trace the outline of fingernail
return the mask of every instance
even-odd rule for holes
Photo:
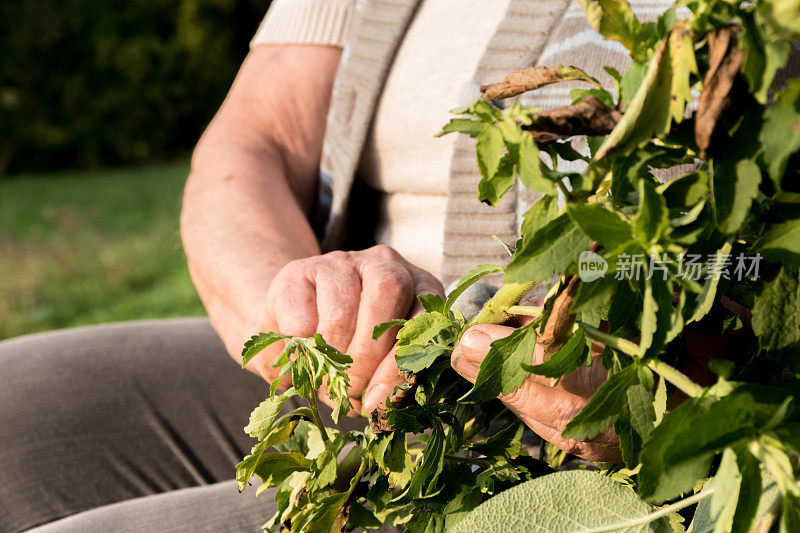
[[[385,384],[377,384],[366,391],[362,404],[362,413],[365,417],[369,417],[371,412],[378,404],[386,399],[392,392],[393,388]]]
[[[488,350],[492,340],[489,336],[479,329],[475,328],[469,328],[462,337],[460,344],[465,347],[475,350]]]

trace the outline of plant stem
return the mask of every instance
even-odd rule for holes
[[[624,353],[632,357],[638,357],[639,353],[639,346],[632,342],[601,331],[593,327],[583,324],[585,336]]]
[[[509,310],[512,306],[516,306],[539,282],[529,282],[527,283],[510,283],[503,286],[498,291],[491,299],[486,302],[481,310],[466,326],[470,327],[476,324],[499,324],[507,320],[510,315]]]
[[[690,397],[697,397],[703,394],[704,389],[695,383],[687,376],[678,370],[663,361],[656,359],[652,359],[647,362],[647,366],[652,370],[671,383]],[[584,324],[583,328],[586,336],[605,345],[620,351],[635,358],[639,357],[640,349],[636,343],[602,332],[595,328]]]
[[[663,361],[656,359],[652,359],[646,364],[650,369],[658,374],[663,378],[670,382],[687,395],[691,397],[698,397],[703,394],[704,388],[696,384],[687,376],[678,370]]]
[[[330,439],[320,416],[316,399],[315,394],[316,391],[312,390],[311,394],[307,398],[310,405],[315,425],[317,426],[321,434],[321,438],[326,445],[330,443]]]
[[[647,515],[637,518],[604,526],[582,530],[582,533],[602,533],[622,530],[623,529],[631,529],[636,526],[649,523],[678,510],[682,509],[710,496],[714,493],[714,488],[712,487],[703,490],[695,495],[686,498],[675,503],[661,508]]]
[[[508,314],[518,316],[526,316],[537,317],[541,315],[543,311],[543,307],[531,306],[525,306],[515,305],[508,308],[507,311]]]

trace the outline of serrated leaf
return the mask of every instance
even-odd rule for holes
[[[719,164],[715,163],[712,167],[713,199],[714,214],[717,226],[723,234],[735,234],[744,221],[752,203],[756,197],[761,179],[761,170],[755,162],[749,159],[742,159],[732,165],[727,162]]]
[[[406,323],[406,319],[396,319],[376,325],[373,329],[372,338],[376,340],[392,328],[397,326],[401,326]]]
[[[424,346],[420,345],[410,345],[398,346],[396,352],[395,357],[399,371],[418,372],[432,365],[435,360],[449,351],[443,346],[432,344]]]
[[[436,312],[446,314],[448,309],[445,308],[445,302],[443,298],[436,294],[421,294],[416,297],[420,302],[424,310],[428,312]]]
[[[560,378],[567,375],[582,366],[588,366],[592,360],[585,339],[583,329],[579,329],[577,333],[573,334],[561,348],[546,361],[535,366],[525,363],[521,366],[528,372],[551,378]]]
[[[571,219],[567,213],[563,213],[549,223],[534,235],[515,254],[506,270],[504,281],[508,283],[536,281],[543,281],[547,279],[555,272],[563,272],[574,262],[578,259],[580,253],[589,249],[592,242]]]
[[[509,394],[522,385],[527,375],[521,365],[525,363],[529,364],[532,358],[536,342],[536,331],[530,326],[525,326],[516,329],[507,337],[493,341],[487,354],[481,363],[473,388],[458,400],[461,402],[478,402],[489,401],[496,398],[501,394]]]
[[[275,421],[289,398],[295,395],[295,388],[290,388],[282,394],[265,400],[256,407],[251,414],[248,425],[244,429],[245,433],[256,439],[263,440],[267,436],[272,428]]]
[[[490,178],[482,179],[478,185],[478,200],[492,206],[496,206],[500,200],[511,188],[516,181],[516,161],[511,151],[501,158],[497,168]]]
[[[563,438],[579,441],[594,437],[609,427],[620,415],[622,409],[627,400],[627,389],[637,380],[636,365],[630,365],[609,377],[598,389],[581,411],[567,424],[562,434]]]
[[[441,132],[437,134],[437,137],[445,135],[449,133],[457,132],[466,134],[473,138],[477,137],[484,129],[486,125],[484,121],[466,118],[453,118],[443,128]]]
[[[406,490],[403,494],[391,501],[396,504],[408,503],[412,499],[430,492],[435,485],[437,479],[442,471],[445,452],[445,436],[444,431],[440,423],[435,423],[430,437],[422,453],[422,457],[421,462],[415,472]]]
[[[491,124],[485,124],[482,131],[477,135],[476,150],[476,154],[479,170],[484,180],[491,180],[495,175],[499,167],[501,157],[505,148],[505,143],[502,133],[499,128]]]
[[[449,311],[453,306],[458,298],[471,286],[484,277],[491,274],[502,272],[503,268],[498,265],[490,263],[484,263],[475,267],[459,279],[454,289],[448,295],[444,307],[444,312]]]
[[[556,196],[544,196],[538,200],[527,210],[523,216],[523,221],[521,231],[523,238],[527,240],[548,223],[557,217],[559,213],[558,202]]]
[[[242,353],[242,368],[244,368],[247,364],[251,360],[262,351],[271,345],[278,341],[291,338],[290,336],[289,336],[271,332],[267,333],[261,333],[252,337],[245,344]]]
[[[542,173],[541,161],[539,155],[539,149],[529,132],[525,132],[522,137],[522,141],[514,147],[518,152],[517,156],[518,170],[520,180],[525,187],[534,192],[543,193],[549,195],[554,195],[556,190],[554,182],[546,178]]]
[[[706,477],[714,455],[729,445],[755,434],[753,404],[752,397],[746,394],[733,394],[709,404],[710,400],[702,398],[689,399],[665,416],[661,423],[652,432],[641,453],[642,467],[639,476],[639,492],[642,498],[657,504],[673,498],[691,489],[698,480]]]
[[[633,224],[634,233],[639,240],[644,244],[658,240],[669,225],[669,220],[665,202],[663,197],[657,192],[656,187],[652,182],[645,180],[640,180],[639,185],[639,204],[638,211]]]
[[[258,464],[253,473],[262,481],[262,485],[258,489],[257,494],[270,487],[274,487],[280,484],[290,475],[294,472],[311,470],[312,462],[296,451],[289,452],[275,452],[262,454]]]
[[[288,441],[299,422],[299,419],[290,419],[284,424],[278,426],[272,429],[262,442],[253,447],[250,455],[246,456],[236,467],[236,478],[239,492],[243,491],[256,469],[263,453],[269,448]]]
[[[797,218],[781,221],[768,226],[764,235],[758,246],[758,251],[768,260],[783,263],[800,264],[800,212]]]
[[[632,239],[632,225],[621,218],[620,215],[605,208],[599,204],[584,204],[576,203],[568,205],[567,210],[570,217],[590,239],[595,241],[608,250],[612,250],[622,243]]]
[[[478,533],[524,531],[547,533],[557,533],[605,527],[610,531],[624,531],[632,533],[656,532],[663,533],[671,531],[665,518],[646,519],[653,513],[653,508],[640,500],[629,487],[597,473],[586,471],[574,470],[554,473],[536,478],[504,491],[480,505],[457,524],[451,533]]]
[[[628,2],[624,0],[579,0],[589,23],[594,29],[606,38],[620,41],[630,52],[632,57],[637,58],[642,52],[642,28]]]
[[[766,351],[782,350],[800,341],[800,331],[798,327],[800,323],[800,284],[797,267],[788,266],[781,268],[773,278],[763,280],[761,289],[755,298],[752,314],[752,325],[754,333],[758,336],[760,347]]]
[[[759,138],[764,148],[764,157],[768,165],[769,173],[777,188],[781,189],[787,163],[790,157],[800,150],[800,80],[794,79],[789,82],[786,89],[778,93],[776,103],[767,109],[764,115],[764,122]]]
[[[448,317],[441,313],[422,313],[407,321],[398,333],[397,337],[399,346],[414,344],[421,345],[426,345],[444,331],[453,325],[452,320]]]

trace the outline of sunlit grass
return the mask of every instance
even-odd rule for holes
[[[188,171],[186,164],[153,168],[21,177],[0,180],[0,338],[50,329],[109,321],[204,314],[191,283],[180,244],[178,222],[181,190]]]

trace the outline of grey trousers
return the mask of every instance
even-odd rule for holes
[[[0,533],[13,533],[30,530],[40,533],[93,532],[196,532],[257,531],[274,512],[273,495],[269,490],[255,499],[253,489],[239,495],[234,482],[234,465],[247,453],[254,442],[242,431],[251,410],[268,394],[265,381],[236,367],[206,319],[172,319],[93,326],[26,336],[0,342]],[[343,429],[363,429],[364,420],[349,420]]]

